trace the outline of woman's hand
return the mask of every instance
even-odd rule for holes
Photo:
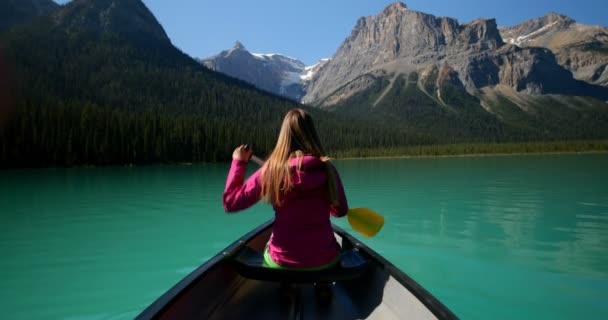
[[[235,149],[232,156],[233,160],[238,160],[248,162],[251,157],[253,151],[250,147],[245,149],[245,145],[241,145]]]

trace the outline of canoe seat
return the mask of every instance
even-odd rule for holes
[[[263,254],[245,246],[234,255],[231,260],[233,265],[241,276],[251,279],[269,281],[297,283],[330,282],[349,280],[357,278],[363,274],[367,269],[369,265],[369,260],[365,258],[355,249],[350,249],[343,252],[340,259],[339,263],[327,269],[314,271],[302,271],[270,268],[265,265]]]

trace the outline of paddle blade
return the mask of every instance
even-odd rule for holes
[[[365,208],[350,208],[347,214],[348,221],[352,228],[369,238],[374,236],[380,231],[384,224],[384,217],[373,211],[369,209]]]

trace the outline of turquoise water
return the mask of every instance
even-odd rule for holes
[[[587,155],[476,157],[337,161],[351,206],[369,207],[385,216],[387,224],[378,237],[364,241],[414,278],[463,319],[608,319],[608,159],[606,154]],[[238,215],[225,215],[220,204],[228,163],[207,165],[25,170],[0,172],[0,309],[6,319],[131,319],[184,276],[249,230],[271,217],[270,207],[262,204]],[[337,224],[351,230],[344,220],[336,220]]]

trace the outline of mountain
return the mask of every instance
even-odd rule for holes
[[[550,49],[555,55],[558,63],[565,68],[573,73],[575,78],[591,83],[608,87],[608,27],[592,26],[578,23],[569,17],[555,13],[550,13],[542,17],[530,20],[516,26],[498,28],[506,42],[522,47],[542,47]]]
[[[3,102],[0,106],[0,168],[15,167],[172,162],[217,161],[230,159],[234,147],[242,143],[251,143],[259,155],[267,153],[276,142],[276,130],[286,110],[297,107],[307,108],[317,120],[318,129],[328,149],[334,152],[356,148],[386,147],[420,143],[433,143],[433,139],[397,129],[380,129],[374,124],[306,107],[284,98],[259,90],[247,83],[210,70],[173,46],[155,17],[140,0],[75,0],[48,15],[15,27],[0,35],[0,97]],[[337,129],[341,135],[333,134]]]
[[[0,0],[0,32],[4,31],[14,26],[28,21],[36,17],[48,14],[48,13],[60,7],[54,1],[50,0]]]
[[[313,78],[309,89],[303,101],[307,103],[317,102],[326,97],[346,83],[348,83],[369,72],[373,73],[382,70],[392,73],[406,73],[417,70],[417,66],[436,63],[448,57],[453,57],[465,59],[472,54],[501,46],[503,42],[495,26],[495,20],[479,20],[466,25],[459,25],[455,19],[434,16],[410,10],[402,3],[396,3],[387,7],[377,16],[371,16],[359,19],[350,36],[344,41],[325,68]]]
[[[299,101],[304,94],[307,85],[312,76],[327,60],[327,58],[312,66],[307,66],[299,60],[279,54],[261,54],[249,52],[241,43],[237,41],[234,47],[229,50],[226,50],[214,56],[199,61],[211,69],[250,83],[260,89],[293,99]]]
[[[315,74],[316,74],[331,60],[328,58],[324,58],[315,64],[310,66],[305,67],[304,72],[299,75],[300,80],[302,85],[303,93],[307,92],[309,86]],[[298,101],[303,98],[304,94],[299,97]]]
[[[98,35],[107,34],[121,37],[130,41],[142,43],[149,42],[154,45],[159,41],[166,44],[171,43],[163,28],[142,1],[138,0],[73,0],[70,4],[55,14],[56,24],[69,33],[75,33],[83,31],[92,32]]]
[[[494,19],[481,19],[463,24],[452,18],[438,17],[408,9],[406,5],[400,2],[387,6],[379,15],[360,18],[352,32],[325,66],[313,76],[302,102],[338,112],[393,121],[406,128],[445,139],[449,142],[474,139],[500,140],[607,137],[608,90],[573,78],[571,73],[558,64],[555,56],[549,49],[533,47],[520,47],[504,42]]]

